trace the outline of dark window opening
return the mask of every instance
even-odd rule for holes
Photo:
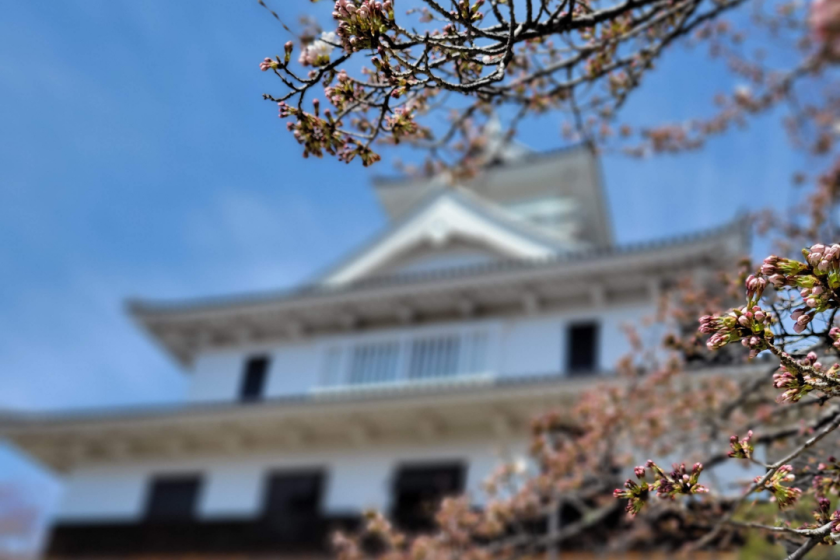
[[[267,480],[263,509],[263,520],[282,542],[309,542],[316,538],[321,525],[321,502],[324,484],[324,472],[316,470],[305,471],[281,471],[270,473]]]
[[[240,400],[245,401],[256,401],[263,399],[263,393],[269,365],[269,358],[264,356],[249,358],[246,363],[240,391]]]
[[[189,521],[194,519],[197,501],[200,489],[200,477],[196,475],[175,475],[158,477],[153,479],[150,484],[146,508],[146,520],[155,522],[157,521],[168,522]]]
[[[587,323],[585,324],[577,324],[569,326],[568,335],[567,354],[568,358],[567,365],[567,370],[571,375],[593,373],[598,369],[597,357],[599,332],[598,325],[594,323]]]
[[[394,481],[393,518],[400,528],[411,531],[423,531],[433,529],[436,510],[442,498],[463,492],[465,480],[465,469],[463,464],[454,462],[445,463],[406,465],[398,469]]]

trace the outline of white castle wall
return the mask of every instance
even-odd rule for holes
[[[286,468],[323,468],[327,474],[323,509],[326,514],[355,514],[368,507],[386,511],[390,506],[391,477],[399,463],[460,460],[467,465],[467,490],[477,503],[481,503],[481,483],[503,459],[525,451],[524,442],[502,449],[497,441],[461,441],[431,445],[411,444],[295,452],[246,456],[186,459],[117,465],[80,467],[67,477],[67,488],[57,521],[137,521],[143,513],[148,480],[155,475],[181,473],[203,473],[203,483],[198,512],[199,518],[250,518],[260,513],[264,479],[269,471]]]
[[[79,467],[69,475],[59,520],[136,520],[142,515],[148,481],[153,475],[200,471],[204,476],[199,512],[201,518],[250,517],[257,514],[261,506],[263,481],[268,471],[287,467],[324,468],[328,475],[323,507],[326,514],[352,513],[370,507],[388,510],[392,475],[398,463],[460,459],[468,465],[467,491],[479,498],[481,483],[500,461],[500,444],[494,439],[434,443],[407,442],[400,446],[389,445],[257,455],[170,460],[153,462]],[[481,329],[490,334],[487,365],[490,372],[500,377],[518,377],[561,373],[566,362],[566,331],[571,322],[594,320],[600,324],[599,365],[607,371],[630,349],[621,326],[636,323],[653,312],[649,303],[593,308],[584,306],[566,311],[433,325],[411,326],[377,332],[368,332],[316,338],[302,338],[295,344],[252,346],[234,350],[209,352],[199,357],[191,377],[192,387],[188,398],[193,402],[216,402],[237,400],[245,358],[261,352],[272,356],[265,392],[266,398],[306,394],[321,384],[325,351],[333,345],[400,336],[408,340],[419,335],[463,329]],[[514,451],[522,453],[526,447],[524,438]]]
[[[623,324],[636,324],[653,312],[651,304],[637,303],[597,309],[583,307],[563,312],[530,315],[504,319],[494,319],[418,326],[316,338],[303,338],[294,344],[272,345],[253,345],[239,349],[209,352],[199,356],[193,369],[189,400],[195,402],[215,402],[236,400],[238,394],[244,362],[248,356],[265,353],[272,357],[265,393],[266,398],[306,394],[323,383],[324,355],[333,344],[380,340],[395,336],[410,338],[426,333],[476,329],[486,329],[490,336],[488,363],[490,373],[500,376],[524,376],[562,373],[566,362],[566,329],[573,321],[594,320],[600,324],[599,369],[609,371],[630,348],[622,328]]]

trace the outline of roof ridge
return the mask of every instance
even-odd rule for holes
[[[539,160],[555,157],[563,157],[582,149],[588,149],[587,143],[583,142],[576,143],[558,147],[544,151],[536,151],[526,145],[521,145],[529,151],[519,158],[505,162],[503,165],[493,166],[489,166],[483,169],[491,171],[519,166]],[[374,188],[396,188],[407,186],[416,181],[427,181],[431,182],[435,180],[436,176],[386,175],[373,175],[372,182]]]

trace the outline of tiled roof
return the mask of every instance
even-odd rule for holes
[[[450,279],[476,277],[500,272],[515,271],[540,270],[564,264],[594,262],[620,256],[649,254],[666,249],[689,245],[730,235],[741,234],[746,240],[747,232],[742,220],[737,219],[719,227],[665,239],[605,248],[597,248],[561,253],[548,258],[536,259],[501,259],[486,263],[428,271],[423,271],[367,278],[341,285],[329,286],[322,284],[312,284],[279,291],[268,291],[226,296],[216,296],[174,301],[153,301],[137,300],[129,302],[130,310],[141,313],[174,313],[198,309],[219,308],[312,298],[390,286],[419,284]]]
[[[569,376],[556,372],[547,374],[452,378],[433,383],[395,383],[390,386],[383,385],[375,389],[347,386],[330,394],[306,393],[274,397],[263,400],[244,403],[234,401],[135,406],[118,408],[83,409],[43,413],[0,413],[0,433],[7,429],[25,428],[69,422],[122,421],[197,415],[213,415],[218,412],[229,413],[237,410],[255,412],[274,409],[300,409],[312,406],[337,406],[390,401],[423,397],[447,397],[472,396],[502,392],[517,389],[535,389],[553,387],[560,389],[579,390],[600,382],[616,381],[621,380],[609,371],[583,376]],[[687,369],[689,373],[720,373],[741,372],[746,373],[767,367],[767,360],[759,359],[747,364],[718,365]]]

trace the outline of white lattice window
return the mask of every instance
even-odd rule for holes
[[[348,383],[355,384],[378,383],[393,381],[397,376],[397,369],[400,345],[397,341],[391,342],[361,344],[354,347],[348,373]]]
[[[408,375],[409,379],[423,379],[454,376],[459,373],[459,362],[461,346],[461,337],[457,335],[428,336],[412,341]]]
[[[475,330],[470,329],[457,332],[426,333],[413,336],[404,334],[387,339],[358,342],[349,341],[328,346],[324,350],[321,376],[321,387],[338,387],[350,385],[376,385],[386,383],[432,380],[489,373],[490,367],[490,337],[487,329]]]

